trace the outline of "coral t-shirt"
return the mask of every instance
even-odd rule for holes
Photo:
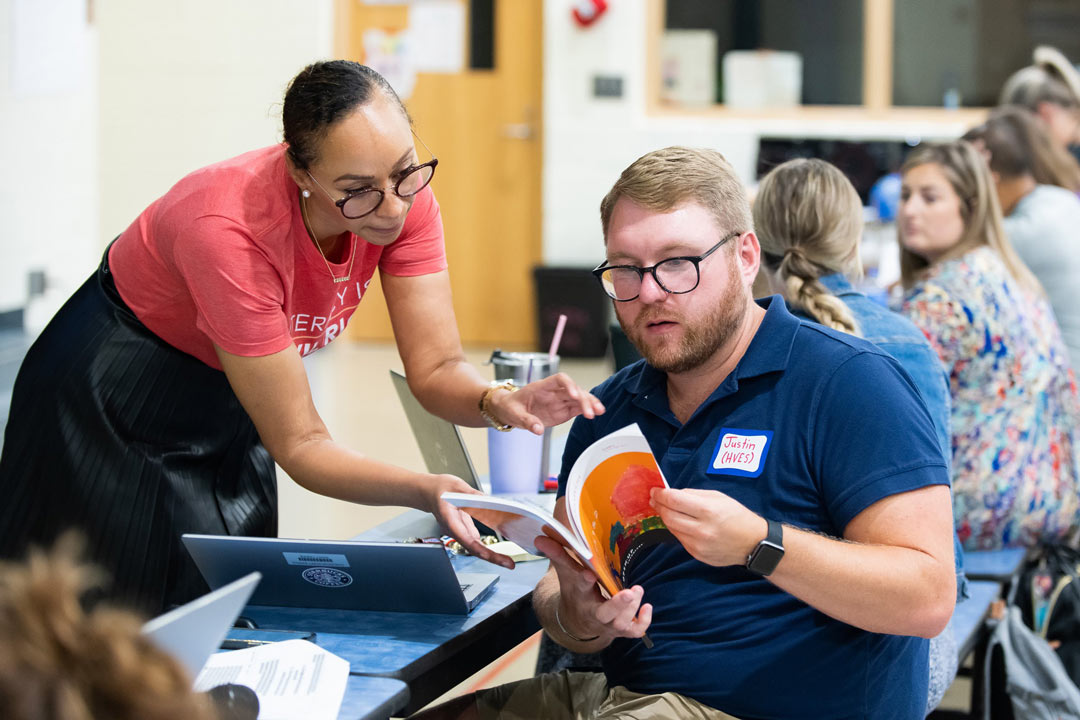
[[[343,261],[329,264],[337,278],[346,275],[352,261],[350,281],[335,284],[321,254],[307,234],[299,208],[298,190],[287,171],[284,145],[274,145],[192,172],[146,209],[112,245],[108,261],[121,297],[145,326],[164,341],[214,368],[222,369],[212,345],[239,356],[265,356],[296,344],[301,355],[309,354],[341,335],[377,269],[395,276],[414,276],[438,272],[447,268],[440,210],[430,187],[417,195],[399,237],[386,247],[367,243],[361,237],[349,238]]]

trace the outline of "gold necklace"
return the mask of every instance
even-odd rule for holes
[[[356,236],[352,234],[352,245],[350,253],[350,262],[346,275],[339,277],[335,275],[322,248],[317,238],[310,225],[307,211],[305,198],[301,192],[300,201],[302,213],[302,219],[306,230],[310,237],[314,242],[334,283],[341,283],[349,281],[350,279],[356,252],[355,248],[356,240]]]

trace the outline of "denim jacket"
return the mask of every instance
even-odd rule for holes
[[[952,449],[950,430],[951,398],[948,378],[935,352],[922,332],[910,321],[858,292],[842,274],[832,274],[818,279],[833,294],[841,299],[852,313],[864,338],[894,357],[909,374],[920,392],[933,420],[943,453],[947,461],[951,461]],[[963,559],[962,550],[954,531],[954,539],[957,581],[957,600],[967,597],[966,579],[963,573]],[[793,309],[794,313],[806,319],[811,319],[799,309]]]

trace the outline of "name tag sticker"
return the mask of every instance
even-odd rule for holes
[[[729,428],[722,428],[707,473],[751,477],[757,477],[761,474],[769,449],[773,435],[772,431]]]
[[[312,566],[349,567],[348,561],[345,555],[341,554],[323,553],[307,553],[283,552],[282,554],[288,565]]]

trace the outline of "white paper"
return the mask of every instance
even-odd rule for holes
[[[308,641],[296,639],[267,644],[251,648],[213,654],[195,680],[195,691],[202,692],[226,683],[244,685],[255,691],[259,701],[259,720],[289,720],[302,717],[308,720],[333,720],[338,717],[345,692],[349,671],[349,662]]]
[[[381,74],[388,82],[402,100],[406,100],[410,97],[416,81],[416,71],[413,65],[409,45],[411,41],[408,31],[391,32],[378,28],[371,28],[364,31],[362,35],[364,51],[364,63]]]
[[[464,69],[466,24],[464,3],[460,0],[426,0],[409,5],[408,49],[413,67],[417,72],[458,73]]]
[[[476,509],[473,515],[483,523],[531,554],[538,554],[532,540],[539,536],[552,534],[544,530],[548,527],[584,560],[592,558],[592,552],[576,533],[566,527],[543,508],[531,503],[506,497],[467,493],[444,492],[440,498],[458,507]]]

